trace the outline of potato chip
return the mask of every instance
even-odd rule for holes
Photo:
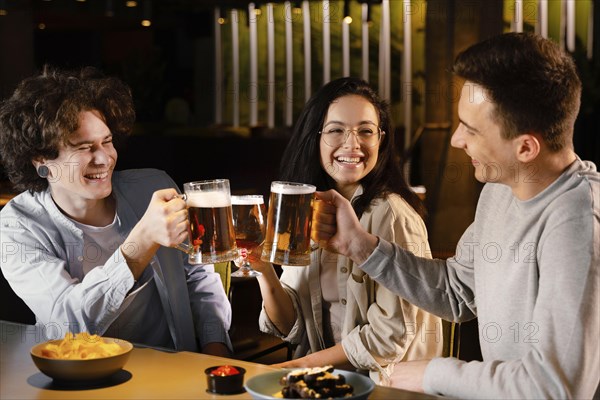
[[[122,348],[117,343],[105,341],[102,337],[84,332],[74,334],[68,331],[64,338],[56,344],[48,343],[41,351],[42,356],[50,358],[75,360],[78,359],[93,359],[113,356],[122,353]]]

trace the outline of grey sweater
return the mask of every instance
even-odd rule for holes
[[[433,359],[426,370],[423,384],[425,392],[465,398],[592,398],[600,383],[600,176],[594,164],[578,159],[554,182],[541,193],[526,202],[514,197],[508,185],[486,184],[480,196],[474,221],[461,238],[455,256],[446,261],[421,258],[383,240],[361,268],[377,281],[418,306],[445,319],[458,322],[478,317],[479,331],[483,362],[465,362],[452,358]]]

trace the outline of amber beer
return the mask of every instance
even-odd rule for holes
[[[310,240],[314,194],[316,187],[311,185],[289,182],[272,182],[267,219],[267,231],[262,253],[261,260],[283,265],[308,266],[310,262],[311,245]]]
[[[221,180],[203,181],[185,183],[184,188],[190,226],[189,245],[182,244],[176,247],[188,253],[190,264],[207,264],[233,260],[237,256],[237,252],[233,222],[231,199],[228,180],[222,179]]]
[[[263,196],[261,195],[248,195],[244,196],[232,196],[233,218],[236,234],[236,242],[238,248],[245,248],[251,251],[257,247],[263,242],[265,235],[265,222],[264,220],[266,213]]]

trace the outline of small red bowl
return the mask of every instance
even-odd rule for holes
[[[241,367],[231,365],[223,366],[218,366],[210,367],[205,370],[205,374],[207,379],[207,391],[212,393],[223,394],[237,394],[245,392],[244,385],[244,378],[246,370]],[[234,367],[238,372],[237,374],[227,375],[221,375],[213,372],[223,367]]]

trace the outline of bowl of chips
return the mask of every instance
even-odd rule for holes
[[[55,380],[64,381],[91,381],[104,379],[109,377],[122,369],[128,359],[133,346],[130,342],[120,339],[108,338],[83,332],[77,334],[67,333],[63,339],[49,341],[35,345],[31,350],[31,356],[34,363],[40,371]]]
[[[254,376],[246,382],[245,389],[256,400],[273,400],[291,398],[319,398],[353,400],[366,400],[375,387],[374,382],[367,376],[354,372],[335,369],[331,365],[322,367],[281,370]]]

